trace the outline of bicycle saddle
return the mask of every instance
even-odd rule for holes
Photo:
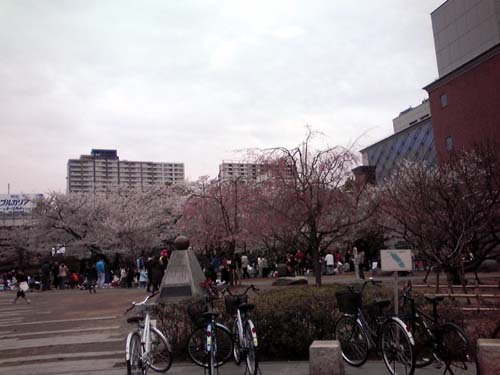
[[[132,316],[134,317],[130,317],[127,319],[127,323],[131,323],[129,324],[135,323],[139,323],[139,322],[144,320],[144,317],[142,316]]]
[[[425,299],[430,302],[434,304],[436,304],[444,300],[444,297],[442,296],[425,296]]]
[[[208,320],[212,319],[213,317],[214,319],[217,318],[219,315],[219,313],[215,312],[206,312],[202,313],[203,318],[207,319]]]
[[[238,306],[239,310],[244,313],[252,310],[256,307],[255,306],[254,304],[244,303]]]

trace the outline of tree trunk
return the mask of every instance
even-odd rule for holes
[[[314,265],[315,283],[316,287],[320,287],[322,283],[321,274],[321,267],[319,253],[319,249],[315,248],[313,248],[313,259]]]

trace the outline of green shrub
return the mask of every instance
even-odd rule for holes
[[[290,286],[264,291],[257,295],[251,296],[250,302],[255,304],[256,308],[252,313],[252,318],[257,328],[260,354],[263,360],[282,359],[296,360],[308,358],[309,346],[315,340],[322,340],[333,339],[336,320],[341,316],[336,305],[335,292],[340,289],[345,289],[345,286],[335,285],[328,285],[320,288],[313,286]],[[175,359],[188,359],[186,350],[188,338],[194,327],[187,314],[187,309],[190,302],[184,302],[174,305],[158,305],[156,313],[159,326],[170,339],[174,349]],[[384,288],[370,287],[365,291],[365,301],[369,302],[376,297],[387,296],[388,292]],[[223,301],[216,301],[216,308],[221,314],[218,320],[231,327],[233,317],[225,313]]]

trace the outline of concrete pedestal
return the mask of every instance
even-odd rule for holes
[[[336,339],[331,341],[314,341],[309,348],[309,375],[345,375],[340,344]]]
[[[189,250],[177,250],[173,252],[168,265],[160,288],[161,290],[159,301],[163,303],[176,303],[182,300],[202,297],[207,293],[200,285],[205,279],[202,269],[193,251]]]
[[[477,343],[478,354],[478,358],[480,370],[480,375],[496,375],[500,374],[500,339],[479,339]]]

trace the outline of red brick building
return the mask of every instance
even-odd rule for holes
[[[476,144],[493,141],[500,141],[500,44],[492,48],[425,87],[429,94],[436,151],[439,161],[446,161],[453,150],[469,149]]]

